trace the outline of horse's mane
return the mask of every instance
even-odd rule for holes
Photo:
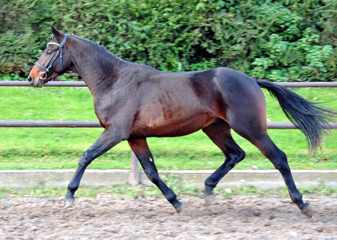
[[[138,64],[136,63],[129,62],[117,56],[108,50],[103,46],[97,43],[82,37],[75,35],[72,34],[71,36],[81,40],[90,44],[94,46],[95,47],[97,52],[103,56],[103,55],[107,56],[113,60],[121,63],[130,64]]]

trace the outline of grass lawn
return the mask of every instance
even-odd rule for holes
[[[0,128],[0,170],[11,169],[75,169],[81,155],[98,137],[103,130],[99,128]],[[62,88],[47,87],[40,89],[24,87],[0,87],[0,120],[97,120],[94,113],[92,96],[87,88],[74,87]],[[215,169],[223,163],[224,157],[218,148],[200,131],[187,136],[175,138],[149,138],[148,142],[155,158],[158,169]],[[329,138],[324,138],[322,152],[318,151],[318,155],[309,157],[304,135],[298,130],[268,130],[269,134],[276,144],[280,148],[288,155],[289,162],[292,169],[337,169],[337,135],[334,130]],[[122,142],[105,154],[94,161],[88,168],[101,169],[111,169],[115,168],[128,169],[130,165],[130,150],[127,142]],[[270,162],[251,144],[233,132],[234,139],[246,151],[247,157],[234,169],[251,169],[254,165],[259,169],[274,169]],[[335,88],[302,88],[293,90],[307,99],[315,102],[328,101],[336,98]],[[288,121],[279,106],[278,102],[270,97],[269,93],[265,91],[265,95],[267,99],[267,120],[274,122],[284,122]],[[337,100],[324,105],[337,110]]]

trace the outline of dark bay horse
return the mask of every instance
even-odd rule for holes
[[[266,101],[261,88],[267,89],[279,102],[286,116],[300,128],[306,136],[310,149],[314,150],[320,145],[322,136],[329,126],[328,122],[336,113],[331,110],[323,108],[302,98],[294,92],[270,82],[251,78],[240,72],[224,67],[202,71],[179,73],[165,73],[146,65],[130,63],[117,57],[98,44],[79,37],[63,33],[51,26],[53,37],[45,50],[30,72],[28,80],[32,86],[39,87],[67,71],[77,72],[88,86],[93,96],[95,112],[104,130],[96,141],[80,158],[76,172],[69,184],[65,199],[65,207],[74,204],[74,195],[86,168],[93,160],[107,151],[123,140],[127,140],[132,150],[139,160],[147,176],[161,191],[178,212],[184,211],[184,205],[177,198],[176,194],[160,179],[150,150],[146,140],[147,137],[175,137],[192,133],[201,129],[224,153],[225,161],[205,182],[205,190],[206,202],[211,203],[213,199],[213,190],[221,179],[237,164],[245,158],[245,152],[236,144],[231,135],[231,129],[254,144],[273,164],[282,174],[292,200],[308,218],[312,216],[313,211],[309,203],[304,203],[302,197],[295,184],[288,164],[286,154],[275,145],[267,133],[266,114]]]

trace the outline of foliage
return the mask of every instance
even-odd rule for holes
[[[256,0],[243,1],[235,0],[228,1],[220,0],[113,0],[90,1],[86,0],[35,0],[15,1],[3,0],[0,10],[0,74],[15,73],[22,77],[27,75],[33,63],[42,52],[51,33],[48,25],[51,24],[64,31],[84,37],[99,43],[118,56],[130,61],[145,63],[165,71],[175,71],[198,70],[222,66],[232,67],[257,78],[265,78],[275,81],[333,81],[337,79],[336,63],[337,59],[337,2],[333,0],[318,0],[312,1],[296,0],[266,1]]]

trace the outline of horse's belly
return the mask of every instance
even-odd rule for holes
[[[131,132],[131,137],[149,137],[153,136],[158,137],[171,137],[187,135],[197,131],[201,129],[209,124],[216,118],[210,114],[195,114],[197,115],[186,116],[179,118],[175,118],[173,117],[168,119],[163,116],[153,119],[147,119],[147,121],[137,121],[134,125]]]

